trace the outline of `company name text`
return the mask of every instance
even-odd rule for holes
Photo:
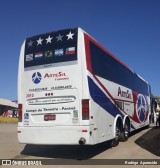
[[[129,90],[125,91],[122,91],[120,87],[118,89],[118,96],[130,99],[132,99],[131,93],[129,93]]]

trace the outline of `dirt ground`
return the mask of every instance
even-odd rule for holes
[[[121,142],[117,147],[111,148],[107,142],[93,146],[74,146],[70,145],[66,146],[64,145],[60,146],[50,145],[33,145],[19,144],[17,138],[17,124],[0,124],[0,159],[15,159],[32,160],[45,159],[51,159],[53,163],[52,167],[60,168],[79,167],[87,168],[100,167],[115,167],[113,168],[120,167],[118,168],[127,167],[141,167],[145,168],[160,167],[160,128],[153,126],[147,129],[141,130],[131,135],[127,142]],[[137,158],[143,161],[146,159],[150,161],[158,161],[159,165],[145,165],[143,166],[131,164],[123,165],[125,164],[119,165],[117,164],[127,161],[127,162],[131,161],[136,162]],[[59,161],[58,165],[54,164]],[[47,167],[51,167],[48,164]]]

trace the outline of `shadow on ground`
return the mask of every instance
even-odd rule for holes
[[[135,143],[144,149],[148,151],[157,156],[160,156],[160,128],[158,127],[154,127],[148,131],[136,140]]]
[[[71,159],[84,160],[89,159],[110,148],[110,144],[109,142],[106,142],[92,146],[87,145],[83,146],[78,145],[74,146],[76,145],[26,145],[21,153],[23,155],[35,156],[39,157],[54,158]]]

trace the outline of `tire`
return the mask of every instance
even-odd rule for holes
[[[124,142],[128,140],[130,131],[128,122],[126,122],[124,126],[123,131],[121,133],[120,137],[120,141]]]
[[[120,126],[117,122],[116,127],[116,134],[115,138],[111,140],[111,147],[115,147],[118,146],[119,142],[120,135],[121,133]]]

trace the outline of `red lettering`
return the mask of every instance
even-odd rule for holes
[[[45,78],[55,77],[68,76],[66,74],[62,72],[59,72],[55,74],[50,74],[46,73],[44,77]]]
[[[49,79],[49,74],[47,72],[44,77],[44,78],[48,77]]]

